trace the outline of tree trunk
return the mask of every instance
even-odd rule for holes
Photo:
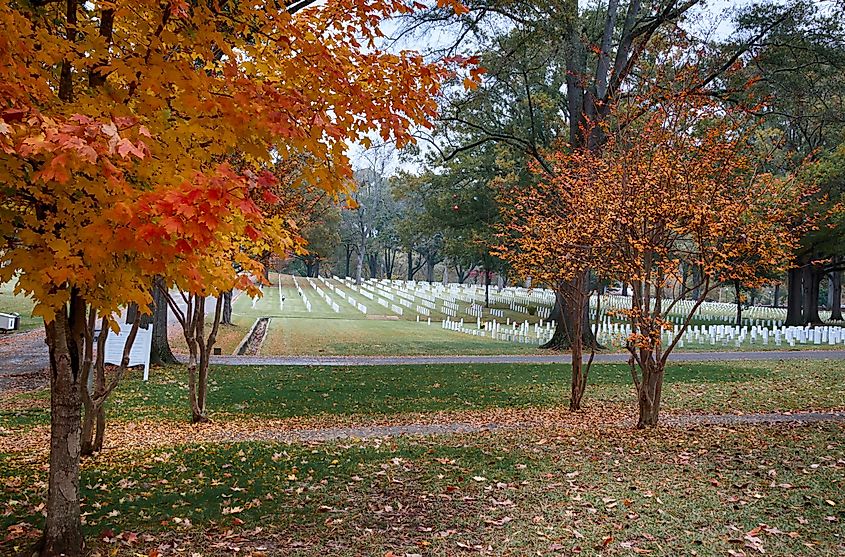
[[[413,260],[413,251],[409,249],[407,253],[407,280],[409,281],[413,280],[414,273]]]
[[[82,334],[85,323],[85,304],[74,291],[71,298],[69,315],[65,308],[60,308],[52,322],[45,324],[46,340],[49,350],[51,374],[51,429],[46,523],[38,548],[40,557],[66,556],[71,557],[82,555],[84,547],[81,525],[79,498],[80,428],[82,398],[81,352]]]
[[[576,339],[571,350],[572,371],[570,405],[569,410],[573,412],[581,410],[581,404],[585,389],[586,379],[583,370],[581,343]]]
[[[621,295],[623,296],[627,296],[628,294],[628,286],[627,282],[623,282],[622,284]]]
[[[434,271],[436,263],[433,257],[426,257],[426,281],[430,283],[434,281]]]
[[[351,263],[352,245],[346,244],[345,248],[346,252],[345,271],[345,276],[350,278]]]
[[[370,277],[374,279],[378,278],[379,268],[379,260],[378,251],[374,254],[367,254],[367,264],[369,269]]]
[[[233,294],[232,290],[230,290],[222,293],[223,300],[223,304],[221,318],[221,324],[232,325],[232,300]],[[278,278],[281,280],[281,277]]]
[[[469,274],[470,270],[471,270],[472,266],[465,270],[460,265],[455,265],[454,268],[458,284],[463,284]]]
[[[803,308],[804,324],[820,324],[821,320],[819,314],[819,292],[820,274],[813,265],[808,263],[804,266],[802,275],[803,287]]]
[[[581,337],[584,346],[600,347],[597,342],[590,326],[589,313],[589,304],[585,304],[583,308],[574,308],[572,303],[565,301],[561,295],[556,295],[556,300],[549,319],[555,322],[555,331],[551,339],[546,343],[540,346],[541,349],[564,350],[572,347],[572,331],[576,331],[576,321],[581,321]],[[584,314],[579,320],[573,311],[580,311]]]
[[[164,288],[164,283],[160,276],[154,279],[153,293],[153,313],[152,317],[153,329],[151,344],[151,353],[150,361],[151,365],[170,365],[177,364],[178,361],[173,354],[169,345],[168,332],[168,305]]]
[[[395,266],[396,251],[385,247],[384,252],[384,266],[385,276],[388,280],[393,278],[394,265]]]
[[[838,321],[843,321],[841,298],[842,298],[842,271],[835,271],[830,274],[830,288],[832,300],[831,309],[831,320]]]
[[[775,283],[773,291],[773,307],[777,308],[779,307],[780,289],[780,283],[778,282],[779,283]]]
[[[486,268],[484,268],[484,273],[485,295],[485,307],[490,307],[489,294],[489,277],[490,271]]]
[[[785,325],[790,326],[798,326],[803,325],[803,304],[802,271],[799,265],[788,270],[787,277],[787,313]]]
[[[637,429],[642,429],[656,426],[658,422],[662,390],[662,386],[665,370],[662,364],[654,360],[650,353],[641,360],[643,364],[640,369],[641,373],[641,382],[638,389],[638,399],[639,415]]]
[[[355,281],[356,285],[362,285],[363,269],[365,255],[365,250],[364,246],[359,246],[357,254],[356,261]]]
[[[569,410],[573,412],[581,410],[582,406],[582,401],[586,388],[587,379],[583,364],[583,342],[580,336],[574,337],[571,348],[571,369],[572,373],[571,380],[571,388],[570,405]]]
[[[742,306],[741,289],[741,285],[739,281],[734,281],[735,298],[736,306],[736,326],[742,327]]]

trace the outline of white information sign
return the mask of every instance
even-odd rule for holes
[[[144,370],[143,379],[148,381],[152,332],[152,324],[150,324],[147,329],[139,328],[137,333],[129,355],[129,366],[144,365]],[[121,322],[119,324],[121,329],[118,334],[110,330],[106,340],[104,354],[106,363],[120,366],[126,341],[129,335],[132,325]]]

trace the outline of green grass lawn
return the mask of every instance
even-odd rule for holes
[[[109,403],[108,451],[83,462],[82,483],[84,528],[95,553],[102,555],[249,555],[346,556],[369,555],[704,555],[755,554],[780,555],[837,555],[845,551],[841,521],[845,519],[845,429],[842,424],[671,428],[642,432],[599,418],[602,412],[635,411],[626,366],[596,365],[586,397],[587,413],[561,421],[543,412],[566,403],[568,374],[566,365],[500,365],[233,367],[212,369],[209,405],[216,428],[237,434],[248,423],[261,430],[288,418],[303,427],[334,427],[357,417],[361,422],[396,423],[449,411],[450,420],[485,411],[512,411],[540,418],[531,428],[487,433],[324,442],[219,442],[188,426],[185,377],[181,368],[153,369],[149,383],[132,376],[120,386]],[[664,395],[666,413],[735,412],[845,408],[845,360],[817,361],[702,363],[675,365],[668,370]],[[47,474],[46,447],[23,441],[46,429],[48,396],[45,390],[3,398],[0,428],[8,452],[0,454],[0,554],[15,554],[33,542],[41,525]],[[185,432],[186,445],[167,441],[166,430]],[[158,436],[157,447],[132,440]],[[586,420],[596,420],[595,425],[575,427]]]
[[[324,366],[294,367],[266,366],[221,367],[212,368],[208,404],[214,418],[258,417],[280,419],[313,416],[387,416],[395,414],[510,408],[547,408],[566,404],[568,397],[569,366],[546,364],[453,364],[439,365],[334,367]],[[845,408],[845,360],[764,362],[690,363],[671,365],[667,371],[663,408],[668,412],[727,412],[782,411],[817,408]],[[186,378],[181,368],[152,369],[150,381],[145,383],[136,376],[121,383],[109,403],[109,416],[119,420],[178,420],[186,417]],[[635,407],[628,367],[617,364],[595,364],[585,402],[598,401]],[[46,390],[15,396],[0,413],[0,427],[15,428],[48,423]]]
[[[523,354],[537,353],[537,346],[511,343],[444,330],[439,323],[433,322],[429,325],[424,320],[420,323],[401,320],[328,319],[292,318],[272,318],[261,352],[264,355],[428,355]]]
[[[21,330],[29,330],[41,327],[43,326],[43,320],[39,317],[34,317],[31,315],[33,307],[32,300],[24,296],[14,294],[15,282],[9,282],[0,284],[0,313],[16,313],[20,314],[20,326]]]
[[[612,431],[574,434],[552,429],[370,442],[348,441],[309,445],[250,443],[176,446],[152,450],[116,450],[84,462],[81,482],[86,533],[99,554],[137,556],[155,549],[161,554],[343,556],[372,555],[661,555],[841,555],[843,550],[845,451],[841,425],[636,432]],[[0,455],[6,499],[0,521],[2,531],[16,534],[0,542],[0,552],[12,553],[32,542],[40,524],[46,477],[45,458]]]

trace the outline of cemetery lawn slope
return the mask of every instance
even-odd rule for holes
[[[467,355],[540,353],[536,345],[516,344],[442,330],[440,323],[412,322],[401,320],[367,319],[335,319],[281,318],[275,317],[271,319],[267,337],[262,347],[261,355],[443,355],[462,354]]]

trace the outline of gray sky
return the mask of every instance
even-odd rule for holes
[[[705,0],[703,4],[693,9],[692,13],[686,19],[691,29],[703,35],[710,33],[712,37],[722,39],[728,37],[733,31],[731,12],[738,8],[744,7],[760,0]],[[449,37],[444,33],[440,34],[436,31],[427,33],[422,37],[416,37],[412,40],[404,41],[399,47],[424,51],[434,46],[438,43],[445,43]],[[368,156],[362,146],[356,144],[351,146],[349,150],[350,157],[356,169],[370,167],[372,163],[373,156]],[[386,165],[388,172],[393,172],[401,167],[410,170],[414,170],[414,166],[401,165],[395,160]],[[388,36],[397,29],[393,23],[387,22],[385,26],[385,31]],[[579,0],[579,7],[584,8],[591,4],[595,4],[595,0]],[[386,153],[382,153],[374,158],[383,159]],[[379,143],[378,139],[373,137],[374,143]],[[419,146],[425,150],[424,145]]]

